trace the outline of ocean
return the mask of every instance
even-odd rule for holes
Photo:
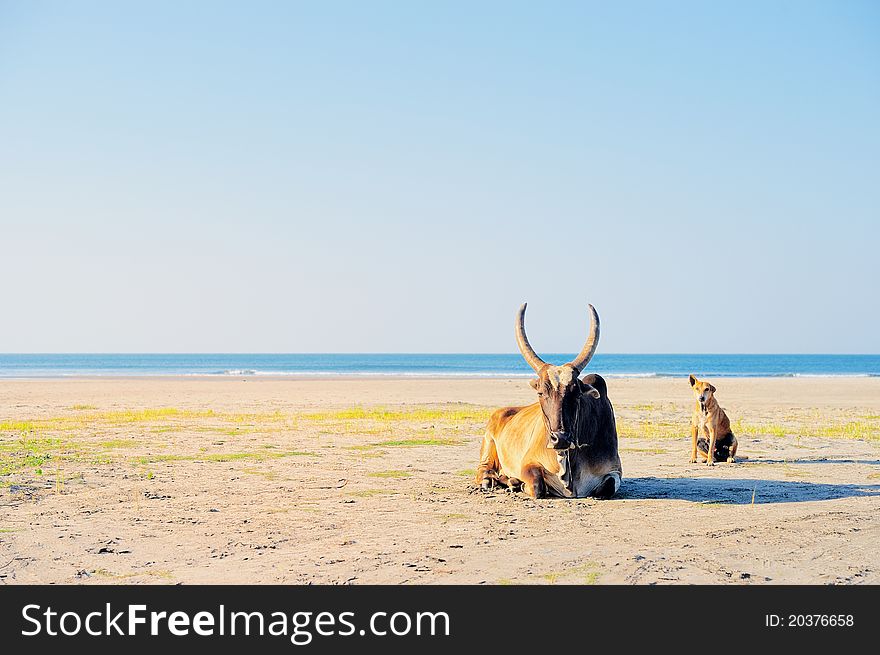
[[[532,372],[519,354],[0,354],[0,377],[9,378],[29,377],[206,375],[211,376],[452,376],[505,377],[530,376]],[[693,373],[702,377],[745,377],[880,376],[880,355],[686,354],[600,354],[595,355],[587,370],[609,377],[681,377]],[[545,361],[559,364],[570,360],[574,354],[544,355]]]

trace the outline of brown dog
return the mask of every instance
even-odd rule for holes
[[[697,460],[697,453],[706,460],[707,466],[713,466],[715,461],[735,462],[735,456],[737,448],[737,441],[730,428],[730,422],[724,411],[718,404],[714,396],[716,388],[708,382],[698,380],[694,375],[689,375],[689,381],[696,397],[696,403],[692,419],[691,433],[692,439],[691,457],[690,462],[695,464]]]

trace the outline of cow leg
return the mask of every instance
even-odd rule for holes
[[[609,499],[615,494],[620,482],[620,474],[617,472],[613,472],[605,475],[599,484],[593,490],[590,494],[590,496],[600,499]]]
[[[488,490],[494,488],[498,482],[506,482],[506,476],[502,476],[499,471],[500,465],[493,436],[488,430],[484,435],[481,447],[480,458],[480,463],[477,469],[476,476],[476,482],[482,490]]]
[[[500,472],[492,470],[487,470],[482,473],[481,484],[481,489],[485,490],[489,490],[499,485],[504,485],[510,491],[517,491],[522,482],[515,478],[511,478]]]
[[[485,471],[482,475],[480,482],[480,490],[487,491],[493,489],[500,482],[496,473],[492,471]]]
[[[546,484],[544,480],[544,469],[541,465],[536,464],[525,467],[522,476],[522,486],[525,493],[535,499],[541,498],[547,496]]]

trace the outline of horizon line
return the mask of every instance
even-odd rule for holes
[[[0,352],[0,357],[7,356],[151,356],[175,355],[264,356],[270,355],[283,356],[328,356],[351,355],[384,356],[472,356],[520,355],[518,351],[506,352],[453,352],[409,351],[405,352],[359,351],[325,351],[303,352],[262,351],[109,351],[33,351],[29,352]],[[615,356],[880,356],[880,352],[821,352],[771,352],[618,352],[596,353],[596,355]],[[545,352],[544,356],[569,356],[577,353],[555,352]]]

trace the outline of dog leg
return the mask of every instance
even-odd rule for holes
[[[709,426],[709,444],[707,452],[707,466],[714,466],[715,460],[715,448],[717,435],[713,427]]]
[[[729,451],[729,455],[727,461],[729,463],[735,463],[735,456],[738,444],[736,438],[734,437]]]
[[[692,445],[691,450],[690,463],[696,463],[697,459],[697,449],[698,427],[697,425],[692,424],[691,429]]]

